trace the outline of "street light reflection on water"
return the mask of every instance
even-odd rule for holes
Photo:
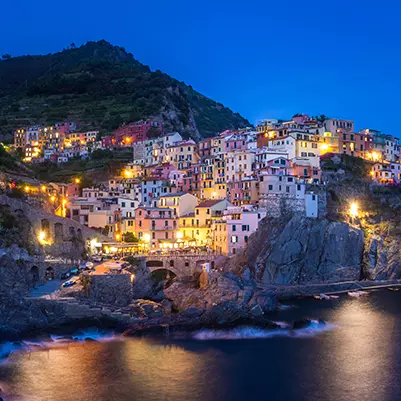
[[[324,395],[321,399],[332,400],[335,393],[338,401],[351,399],[358,400],[386,400],[392,376],[390,372],[394,363],[395,351],[389,344],[394,344],[392,340],[394,325],[394,316],[372,307],[372,303],[368,296],[343,303],[333,312],[333,320],[339,322],[340,326],[325,344],[324,348],[319,350],[319,354],[316,359],[320,382],[319,391]]]
[[[278,318],[288,322],[307,317],[313,319],[322,318],[336,328],[306,336],[286,335],[255,340],[221,341],[197,341],[186,339],[121,338],[115,341],[89,342],[64,348],[12,356],[12,364],[0,365],[0,386],[19,400],[26,401],[133,401],[241,401],[245,400],[300,401],[389,401],[401,399],[401,292],[379,291],[360,298],[353,298],[343,295],[340,299],[327,301],[306,300],[300,301],[292,308],[277,312]]]

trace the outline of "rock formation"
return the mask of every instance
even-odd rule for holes
[[[364,247],[364,232],[343,222],[333,222],[326,219],[311,219],[300,216],[293,216],[289,218],[275,219],[269,218],[264,220],[261,224],[258,232],[251,236],[247,250],[232,259],[229,264],[229,268],[238,273],[242,273],[249,269],[251,276],[266,285],[294,285],[299,284],[359,280],[361,275],[361,265]]]

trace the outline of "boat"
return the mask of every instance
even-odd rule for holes
[[[313,295],[313,298],[317,300],[322,300],[323,298],[321,296],[317,295]]]
[[[353,292],[348,292],[348,295],[352,297],[359,297],[365,295],[369,294],[368,293],[367,291],[351,291]]]
[[[391,288],[391,287],[387,289],[390,291],[396,292],[400,291],[400,288],[399,287]]]

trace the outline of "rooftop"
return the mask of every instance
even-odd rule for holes
[[[207,200],[200,203],[197,207],[198,208],[208,208],[213,206],[226,200],[222,199],[219,199],[217,200]]]
[[[176,193],[173,193],[160,195],[160,198],[169,197],[178,197],[188,194],[188,192],[180,192]]]

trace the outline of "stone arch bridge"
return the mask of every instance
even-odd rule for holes
[[[187,277],[192,275],[197,272],[201,272],[203,263],[211,263],[211,267],[214,268],[214,262],[217,256],[213,254],[198,254],[196,255],[153,255],[145,257],[146,265],[150,272],[163,269],[171,271],[178,277]]]

